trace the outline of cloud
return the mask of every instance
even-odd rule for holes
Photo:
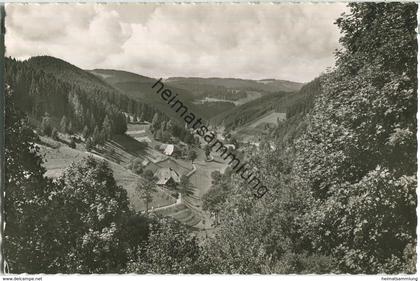
[[[219,77],[233,77],[257,79],[268,78],[286,79],[296,81],[309,81],[334,63],[333,51],[338,47],[339,32],[333,22],[345,9],[344,4],[168,4],[162,5],[142,4],[9,4],[6,7],[6,41],[7,55],[22,59],[35,55],[50,55],[59,57],[83,68],[112,68],[126,70],[153,77],[186,76]]]

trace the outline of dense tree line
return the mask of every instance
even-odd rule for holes
[[[151,124],[150,129],[153,134],[154,138],[165,143],[169,142],[173,142],[175,137],[178,141],[182,141],[188,144],[192,144],[197,142],[197,140],[192,132],[184,126],[180,126],[179,124],[172,121],[165,115],[155,113],[152,120]]]
[[[415,33],[417,4],[361,4],[350,5],[351,16],[340,17],[337,22],[343,34],[340,41],[344,48],[337,53],[337,69],[324,79],[323,93],[309,118],[307,133],[296,142],[298,151],[294,169],[300,171],[296,182],[312,195],[306,202],[308,211],[301,216],[308,223],[303,226],[313,250],[337,257],[337,269],[348,272],[386,272],[413,271],[411,264],[416,242],[416,229],[417,144],[416,140],[417,122],[416,118],[417,106],[417,41]]]
[[[297,114],[302,114],[300,113],[306,114],[312,109],[315,98],[320,94],[321,90],[321,84],[320,82],[321,78],[316,78],[310,82],[302,86],[302,87],[296,95],[292,97],[295,100],[292,102],[288,102],[290,103],[287,107],[286,114],[287,112],[287,118],[290,118]],[[284,107],[284,104],[279,106]]]
[[[302,88],[290,102],[286,110],[287,118],[287,122],[278,122],[277,126],[269,134],[269,139],[274,139],[279,146],[289,145],[294,142],[297,138],[305,132],[307,122],[305,121],[305,117],[313,108],[315,99],[321,94],[321,82],[323,75],[306,84]]]

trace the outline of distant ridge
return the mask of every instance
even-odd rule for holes
[[[302,83],[284,80],[270,79],[264,79],[258,80],[235,78],[222,78],[214,77],[210,78],[192,77],[170,77],[164,80],[169,83],[177,86],[184,85],[184,87],[188,87],[188,85],[201,85],[219,87],[224,87],[228,89],[246,90],[250,90],[261,91],[269,93],[280,92],[294,92],[300,90],[304,84]]]

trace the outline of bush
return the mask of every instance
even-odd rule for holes
[[[55,141],[59,141],[59,138],[57,129],[54,127],[51,132],[51,135],[52,139],[57,140]]]
[[[93,149],[94,145],[92,139],[93,138],[88,138],[86,141],[86,149],[87,151],[91,151]]]
[[[75,149],[76,148],[76,144],[73,138],[72,137],[69,143],[69,147]]]
[[[142,160],[139,158],[135,158],[131,161],[130,168],[135,174],[141,175],[143,173],[143,169]]]
[[[40,129],[41,134],[45,136],[51,136],[52,130],[50,118],[48,114],[44,114],[46,115],[42,118]]]

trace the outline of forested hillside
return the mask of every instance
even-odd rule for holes
[[[117,89],[128,98],[147,104],[156,108],[167,116],[171,117],[174,122],[182,126],[184,125],[182,120],[174,110],[168,106],[167,102],[163,100],[160,95],[156,95],[156,89],[151,88],[159,78],[156,79],[143,76],[133,73],[124,71],[101,69],[96,69],[89,72]],[[174,87],[170,87],[171,91],[178,95],[178,99],[188,106],[193,112],[200,112],[192,102],[193,100],[193,95],[190,91]]]
[[[212,123],[217,124],[222,124],[229,129],[233,129],[245,125],[270,111],[279,112],[283,112],[287,114],[287,118],[290,118],[300,113],[305,114],[310,110],[313,105],[314,98],[320,93],[320,79],[318,78],[310,82],[302,86],[302,87],[299,91],[290,93],[286,92],[281,92],[269,94],[245,104],[236,107],[222,113],[212,118]]]
[[[265,106],[278,96],[282,96],[286,93],[298,91],[302,87],[302,83],[272,79],[260,80],[253,80],[222,78],[195,78],[173,77],[164,80],[164,84],[177,94],[180,100],[189,107],[191,111],[199,113],[208,120],[220,114],[220,117],[216,120],[228,118],[228,124],[230,119],[236,119],[236,115],[229,117],[229,115],[241,110],[228,101],[237,101],[241,99],[247,99],[247,102],[243,105],[252,106],[251,103],[261,103],[258,98],[254,101],[254,97],[265,96],[270,96],[261,107]],[[156,107],[161,111],[177,120],[176,116],[164,101],[155,92],[151,87],[156,81],[156,79],[124,71],[105,69],[94,69],[89,72],[119,90],[130,98],[150,104]],[[206,97],[216,99],[217,101],[202,103],[198,103]],[[249,119],[256,118],[255,113]]]
[[[114,88],[91,74],[59,59],[44,56],[32,58],[22,62],[11,59],[6,59],[5,72],[5,81],[14,91],[15,99],[18,106],[27,113],[34,123],[42,130],[40,122],[48,123],[49,132],[53,127],[73,133],[85,131],[88,135],[93,133],[95,129],[108,131],[112,134],[123,134],[126,129],[126,117],[122,112],[128,113],[137,119],[152,121],[154,114],[158,111],[151,106],[129,98],[119,92]],[[103,123],[108,124],[105,129]]]

